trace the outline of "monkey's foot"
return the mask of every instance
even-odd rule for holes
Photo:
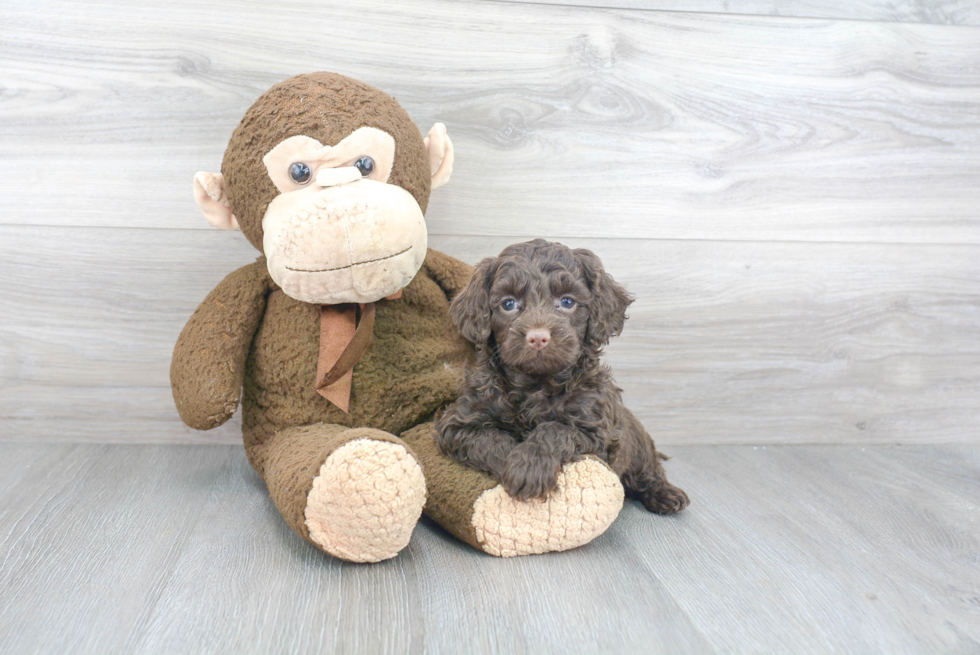
[[[334,450],[323,463],[308,495],[304,515],[311,540],[330,555],[352,562],[376,562],[393,557],[406,547],[424,506],[426,497],[426,485],[422,470],[415,458],[400,444],[370,439],[356,439]]]
[[[568,550],[585,544],[602,534],[618,516],[624,501],[624,491],[618,476],[602,461],[591,457],[565,466],[558,477],[558,488],[545,500],[519,501],[510,496],[501,485],[488,489],[480,495],[473,507],[472,525],[481,548],[489,554],[504,557]]]

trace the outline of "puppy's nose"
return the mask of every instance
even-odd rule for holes
[[[551,334],[549,330],[542,328],[538,328],[527,331],[526,340],[529,345],[536,350],[540,350],[546,347],[550,341],[551,337]]]

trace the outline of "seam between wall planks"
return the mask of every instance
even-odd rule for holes
[[[504,4],[529,5],[548,7],[559,7],[572,9],[654,13],[731,17],[760,18],[775,20],[794,20],[847,22],[915,25],[930,25],[947,28],[980,29],[980,25],[955,23],[934,23],[922,21],[838,16],[782,15],[736,11],[689,10],[673,8],[604,5],[596,4],[557,2],[545,2],[534,0],[479,0],[480,2]]]
[[[980,243],[966,242],[926,242],[871,240],[777,239],[725,239],[661,237],[602,236],[567,234],[513,235],[462,233],[442,233],[429,231],[427,237],[441,239],[491,239],[495,241],[509,240],[514,243],[540,238],[548,240],[574,239],[584,241],[609,241],[699,243],[789,244],[830,245],[866,245],[912,247],[980,247]],[[160,231],[198,233],[216,232],[217,230],[207,227],[196,228],[145,226],[81,225],[40,224],[26,223],[5,223],[0,220],[0,231],[7,228],[73,230]],[[229,230],[228,234],[236,234],[238,230]],[[511,0],[496,0],[506,2]]]
[[[879,450],[948,446],[953,447],[977,445],[977,439],[953,439],[947,438],[936,441],[892,440],[872,440],[838,439],[827,441],[805,440],[801,441],[789,440],[778,441],[772,440],[746,441],[706,438],[695,439],[653,435],[657,449],[672,459],[674,449],[683,449],[707,446],[752,448],[760,450],[805,447],[839,448]],[[241,435],[237,431],[231,435],[202,433],[192,433],[190,437],[171,438],[162,434],[150,439],[131,438],[124,436],[113,438],[80,438],[69,436],[39,439],[35,434],[28,436],[0,436],[0,444],[12,444],[46,446],[81,444],[91,444],[121,446],[157,446],[234,447],[240,445]],[[175,437],[183,425],[178,425],[174,431]],[[152,425],[157,422],[146,422]]]

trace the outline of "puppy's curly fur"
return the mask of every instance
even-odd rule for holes
[[[563,465],[593,453],[608,462],[621,479],[628,495],[638,498],[649,511],[666,514],[680,511],[690,503],[684,491],[668,482],[651,437],[636,418],[622,403],[621,390],[614,384],[609,368],[600,362],[601,349],[623,329],[631,296],[606,273],[594,253],[539,239],[507,247],[498,257],[482,260],[469,283],[451,305],[451,317],[463,336],[477,346],[477,362],[468,368],[464,393],[437,421],[437,437],[442,451],[467,465],[495,476],[512,496],[523,500],[546,497],[557,485],[557,476]]]

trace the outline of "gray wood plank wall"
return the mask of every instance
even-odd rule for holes
[[[501,0],[514,2],[611,8],[622,8],[685,12],[736,14],[793,17],[819,18],[960,25],[980,25],[980,4],[974,0]]]
[[[427,218],[433,245],[472,263],[515,241],[541,236],[592,248],[637,296],[626,331],[608,353],[627,398],[660,443],[976,443],[980,420],[980,36],[977,2],[778,2],[742,2],[675,3],[622,1],[613,8],[525,3],[422,0],[386,3],[382,12],[346,3],[39,2],[0,7],[0,420],[3,440],[162,442],[239,440],[235,423],[202,437],[182,427],[170,401],[167,375],[171,345],[196,304],[223,276],[257,255],[240,235],[211,231],[192,202],[189,180],[198,169],[218,170],[227,138],[250,103],[270,85],[295,73],[333,69],[395,94],[423,130],[440,119],[447,124],[458,152],[453,180],[434,195]]]

